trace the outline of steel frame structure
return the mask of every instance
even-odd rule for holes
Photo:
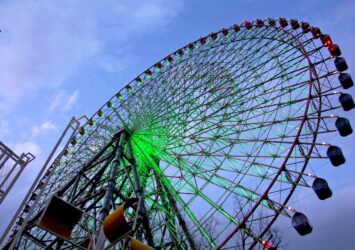
[[[19,156],[3,143],[0,140],[0,171],[1,175],[0,182],[0,204],[2,203],[23,171],[28,164],[35,159],[35,156],[30,153],[23,153]]]
[[[41,189],[45,183],[44,182],[48,176],[48,174],[45,175],[45,172],[54,155],[60,146],[63,140],[69,131],[69,130],[73,130],[69,136],[69,139],[71,139],[77,131],[80,125],[80,121],[84,119],[88,120],[86,116],[84,116],[77,119],[73,117],[68,124],[53,148],[46,161],[42,167],[33,183],[26,194],[17,210],[13,216],[10,222],[7,227],[2,234],[0,241],[0,247],[3,247],[7,242],[8,237],[12,237],[15,236],[14,231],[19,230],[21,225],[21,221],[23,221],[25,216],[29,214],[30,210],[30,206],[34,201],[33,194],[37,189]],[[63,146],[67,148],[69,141]],[[12,229],[12,233],[8,236],[11,229]],[[57,159],[61,157],[58,155]],[[17,224],[14,223],[17,221]]]
[[[331,123],[340,116],[334,113],[342,107],[336,100],[342,92],[337,77],[343,70],[335,69],[332,62],[336,56],[325,52],[327,45],[318,42],[322,34],[319,29],[296,21],[278,20],[267,19],[263,21],[245,22],[206,36],[178,50],[152,66],[121,90],[96,112],[78,131],[47,171],[45,177],[45,185],[35,192],[31,210],[24,223],[15,225],[14,236],[10,238],[11,246],[20,249],[37,247],[45,249],[70,249],[70,243],[37,226],[37,222],[50,197],[54,195],[81,209],[93,219],[88,223],[98,249],[123,248],[127,246],[127,237],[134,237],[157,249],[221,249],[256,248],[263,249],[266,245],[267,232],[279,215],[291,218],[299,211],[288,204],[297,187],[312,189],[311,182],[318,177],[314,174],[305,172],[307,165],[320,162],[326,165],[328,158],[326,151],[331,146],[326,135],[338,132]],[[132,230],[120,240],[112,244],[102,240],[101,224],[107,215],[125,201],[134,198],[139,199],[138,209],[129,211],[127,216],[133,222]],[[87,232],[78,227],[74,231],[70,241],[78,245],[87,238]],[[235,207],[235,198],[241,202]],[[217,230],[210,229],[213,223]],[[243,235],[247,236],[241,244]]]

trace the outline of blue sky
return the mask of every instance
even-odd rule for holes
[[[223,1],[181,0],[137,0],[125,1],[51,0],[0,0],[0,92],[0,139],[18,153],[30,151],[37,156],[15,188],[12,196],[0,210],[0,220],[4,220],[18,201],[69,120],[72,116],[91,115],[105,102],[128,82],[147,68],[165,56],[199,37],[236,23],[257,18],[276,17],[294,18],[310,22],[314,26],[319,26],[324,33],[329,33],[334,41],[339,44],[350,68],[349,72],[354,75],[354,50],[355,30],[355,1],[319,1],[311,0],[289,1],[227,0]],[[320,202],[313,196],[300,196],[298,204],[307,214],[314,226],[314,233],[306,237],[298,237],[290,228],[281,224],[289,249],[354,249],[355,239],[352,235],[355,225],[353,218],[355,186],[353,177],[355,172],[352,168],[355,160],[351,155],[355,143],[349,138],[335,139],[347,158],[347,163],[339,169],[324,168],[318,170],[317,174],[325,176],[333,187],[334,197],[328,201]],[[354,113],[346,113],[347,117],[355,124]],[[349,93],[355,94],[352,88]]]

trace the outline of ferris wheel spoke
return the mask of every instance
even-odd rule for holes
[[[188,183],[188,184],[193,191],[194,194],[195,192],[195,198],[196,196],[196,191],[198,195],[204,199],[205,199],[206,202],[212,206],[216,208],[217,208],[218,205],[217,205],[205,195],[200,191],[194,187],[194,185],[189,182],[189,181],[185,179],[186,183]],[[220,212],[230,220],[234,218],[230,217],[226,211],[220,209],[218,210],[222,210]],[[185,173],[189,172],[187,170],[187,169],[184,169]]]
[[[150,159],[150,163],[156,175],[158,175],[160,178],[161,183],[166,186],[167,189],[171,192],[173,196],[176,200],[182,207],[183,211],[184,210],[191,220],[199,230],[200,231],[202,236],[206,238],[206,239],[212,246],[216,246],[209,234],[205,231],[203,227],[201,227],[197,219],[193,213],[181,197],[175,190],[173,185],[170,182],[165,176],[162,171],[159,167],[156,162],[151,160],[149,156],[146,156],[147,159]],[[141,154],[145,155],[144,151],[137,145],[137,150],[139,150]]]
[[[223,188],[227,191],[233,192],[234,194],[244,198],[248,200],[252,200],[256,202],[260,196],[260,195],[251,190],[246,188],[242,186],[238,186],[238,184],[230,180],[229,179],[216,174],[213,174],[212,178],[211,179],[207,178],[204,180],[208,179],[209,182],[214,184]],[[276,213],[280,209],[275,207],[278,206],[284,208],[286,207],[270,199],[268,199],[268,203],[263,203],[262,205],[269,209],[275,210]],[[213,182],[213,178],[217,178],[217,182]],[[291,217],[286,213],[281,213],[286,216]],[[200,179],[204,172],[202,172],[198,174],[200,174]],[[229,182],[229,184],[223,184],[223,182]],[[270,202],[272,202],[273,206],[269,206]],[[232,189],[236,191],[231,190],[231,187],[235,187]],[[200,194],[202,194],[201,191]],[[219,205],[222,206],[222,204]]]
[[[175,218],[174,214],[177,214],[177,216],[180,216],[177,211],[174,207],[170,205],[172,197],[169,198],[166,194],[167,194],[167,190],[163,190],[163,188],[162,184],[161,184],[158,176],[154,176],[157,183],[157,189],[162,205],[163,210],[166,217],[167,227],[169,231],[170,235],[173,239],[175,246],[179,246],[182,242],[177,238],[178,233],[177,229],[175,226]],[[155,202],[152,207],[156,207],[156,203]],[[162,239],[163,241],[163,235],[162,237],[161,241]],[[190,244],[191,246],[191,241]],[[192,247],[193,249],[193,244]]]
[[[189,186],[193,188],[194,188],[192,184],[190,183],[189,182]],[[207,198],[203,195],[204,194],[200,192],[200,196],[201,195],[205,198]],[[215,174],[213,177],[219,177],[219,178],[221,177]],[[208,201],[209,203],[213,205],[209,199]],[[183,170],[186,172],[188,172],[188,170],[186,169]],[[234,183],[230,183],[234,185],[236,184]],[[214,181],[210,182],[213,183],[213,182]],[[248,190],[249,192],[251,191],[249,190]],[[246,197],[244,196],[243,196],[244,198]],[[207,180],[210,181],[212,180]],[[244,190],[245,192],[245,187]],[[214,206],[216,206],[215,204]]]
[[[275,106],[277,105],[272,105]],[[271,106],[271,105],[270,104],[270,106]]]

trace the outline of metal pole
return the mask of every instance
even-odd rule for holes
[[[12,160],[17,161],[21,158],[8,147],[3,143],[0,140],[0,151],[4,152],[3,153],[0,157],[0,161],[4,155],[8,155]]]
[[[25,168],[34,158],[35,160],[35,156],[34,156],[30,153],[24,154],[24,152],[21,156],[21,158],[17,161],[12,170],[14,170],[17,165],[20,165],[20,168],[16,175],[12,180],[10,184],[6,189],[5,194],[3,198],[7,197],[6,196],[10,191]],[[4,199],[0,198],[0,204],[2,203]],[[10,173],[7,177],[7,178],[10,177]],[[23,161],[23,159],[26,159],[26,161]],[[4,179],[4,183],[5,185],[5,181]],[[1,187],[2,185],[2,184],[0,185]],[[30,156],[32,157],[29,157]]]
[[[10,157],[10,156],[11,155],[7,154],[3,161],[0,163],[0,169],[3,167],[6,162]]]
[[[105,241],[104,235],[103,234],[103,230],[101,227],[104,220],[108,215],[111,207],[112,197],[115,186],[117,173],[118,173],[118,169],[120,162],[122,159],[123,148],[124,146],[126,135],[125,131],[121,131],[120,137],[116,151],[116,153],[113,162],[112,160],[112,165],[110,177],[108,181],[101,211],[100,212],[99,217],[98,228],[100,228],[99,232],[98,233],[94,248],[95,250],[99,250],[103,249]]]
[[[11,181],[10,185],[4,190],[3,190],[5,194],[4,195],[4,196],[0,198],[0,205],[5,199],[5,198],[8,194],[12,188],[18,178],[23,171],[25,167],[25,165],[21,165],[19,170],[16,174],[14,178]],[[2,184],[0,185],[0,189],[1,189],[3,184],[5,184],[5,183],[10,176],[17,165],[19,165],[20,164],[16,163],[13,168],[10,172],[6,177]]]
[[[122,132],[119,141],[115,157],[112,163],[112,167],[110,176],[106,190],[103,202],[102,208],[100,212],[99,217],[100,223],[102,223],[109,213],[111,206],[112,195],[115,187],[116,180],[116,176],[117,174],[120,161],[122,158],[123,147],[125,140],[125,132]]]
[[[3,188],[4,185],[9,178],[12,174],[19,163],[17,162],[15,162],[15,163],[11,169],[7,174],[5,178],[3,180],[0,185],[0,189]],[[19,167],[22,168],[23,168],[23,166]]]
[[[0,162],[2,159],[5,155],[5,151],[4,150],[0,156]],[[0,163],[0,170],[2,168],[4,163]]]
[[[139,177],[135,160],[132,150],[131,144],[129,138],[127,141],[128,152],[128,156],[131,161],[131,165],[135,184],[135,190],[138,200],[139,198],[140,203],[140,207],[138,211],[141,211],[143,216],[143,225],[145,229],[146,233],[146,237],[148,244],[154,248],[154,245],[153,236],[150,229],[149,224],[149,219],[147,215],[146,214],[146,210],[144,202],[143,191],[140,184]],[[137,239],[141,241],[141,235],[137,235]]]
[[[0,162],[5,154],[5,152],[3,151],[0,156]],[[0,171],[2,167],[2,166],[0,163]]]

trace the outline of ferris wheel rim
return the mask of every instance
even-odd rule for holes
[[[250,217],[267,195],[271,188],[275,183],[282,172],[284,167],[291,155],[301,133],[304,124],[306,120],[308,110],[311,100],[311,96],[313,83],[312,74],[312,64],[309,59],[308,54],[303,45],[293,34],[282,27],[273,26],[265,25],[264,23],[264,27],[269,28],[276,30],[281,30],[291,37],[296,40],[307,60],[309,67],[308,71],[309,71],[310,80],[309,81],[306,108],[303,114],[302,120],[299,126],[297,134],[294,139],[291,146],[288,154],[284,159],[282,164],[278,171],[274,176],[267,188],[261,195],[259,199],[252,207],[249,212],[247,216],[244,216],[243,220],[237,227],[235,232],[233,231],[227,238],[235,234],[239,229],[242,224]],[[130,87],[131,84],[135,82],[149,72],[151,72],[156,66],[158,64],[163,62],[169,58],[178,54],[185,49],[191,44],[199,43],[202,39],[206,39],[211,35],[207,35],[192,42],[178,49],[174,52],[165,57],[144,71],[131,81],[128,83],[105,103],[102,106],[90,119],[94,118],[98,113],[103,108],[120,93],[127,91],[127,87]],[[297,186],[295,185],[289,193],[284,201],[284,203],[288,201]],[[224,245],[228,241],[224,241],[216,248],[218,249]],[[305,163],[302,168],[302,173],[308,164]],[[271,220],[276,220],[279,214],[275,213],[275,217]],[[246,29],[244,22],[243,24],[238,27]],[[257,24],[251,24],[252,28],[257,28]],[[223,32],[221,29],[220,31],[210,34],[219,34]],[[233,30],[233,26],[227,29],[229,31]],[[268,226],[269,228],[273,223],[272,221]],[[311,148],[310,152],[313,150]]]
[[[313,80],[312,73],[318,74],[316,71],[312,72],[313,66],[310,60],[308,53],[303,44],[296,36],[281,26],[279,27],[275,27],[264,25],[267,27],[281,30],[292,37],[298,44],[302,50],[307,61],[309,65],[309,75],[308,98],[304,114],[300,125],[299,126],[298,131],[296,135],[292,145],[290,146],[289,151],[277,173],[276,172],[274,179],[270,183],[258,200],[243,219],[239,225],[220,243],[216,249],[217,250],[221,249],[237,232],[246,222],[260,204],[267,196],[272,187],[273,186],[284,169],[286,164],[292,153],[294,148],[297,144],[305,122],[306,122],[307,116],[308,111],[311,100],[312,94]],[[268,227],[269,229],[279,215],[277,212],[268,225],[265,228],[261,234],[264,234],[267,230]],[[289,200],[298,185],[294,185],[284,201],[284,205]],[[307,166],[308,160],[303,166],[301,172],[303,172]],[[309,151],[311,153],[314,146],[312,145]],[[253,23],[253,27],[257,27],[257,25]],[[297,183],[300,179],[300,175],[297,179]],[[314,136],[316,137],[316,133]]]
[[[313,80],[312,73],[317,74],[317,72],[312,72],[313,66],[309,58],[308,53],[301,41],[291,32],[284,28],[280,26],[272,26],[264,24],[263,27],[276,30],[280,30],[289,36],[291,36],[293,40],[297,42],[297,44],[302,51],[304,57],[307,61],[308,65],[309,77],[308,92],[306,106],[302,119],[301,123],[299,124],[298,131],[295,137],[287,155],[284,159],[281,165],[268,186],[257,201],[254,204],[247,215],[243,219],[241,222],[231,234],[227,236],[225,240],[216,248],[220,249],[243,225],[253,213],[265,198],[272,187],[276,182],[278,178],[282,172],[294,149],[297,144],[300,134],[301,136],[302,129],[306,120],[309,107],[311,100],[312,94]],[[128,87],[138,79],[143,78],[146,73],[153,70],[155,66],[176,55],[180,53],[185,49],[191,44],[195,44],[203,39],[207,39],[211,34],[219,34],[223,32],[222,30],[217,32],[213,32],[209,35],[200,38],[178,49],[172,53],[162,59],[148,68],[123,87],[103,105],[98,111],[98,112],[103,108],[120,93],[126,91]],[[283,202],[285,205],[298,185],[294,185],[287,196]],[[266,228],[271,226],[276,219],[280,215],[276,212],[274,217]],[[254,28],[259,28],[254,22],[249,24]],[[245,22],[238,27],[246,29],[246,24]],[[301,172],[303,172],[307,166],[308,162],[303,165]],[[231,27],[226,30],[232,31],[234,27]],[[312,152],[314,145],[309,151],[309,155]],[[300,178],[301,177],[297,177],[296,184],[297,184]],[[97,113],[96,113],[91,117],[94,118]],[[226,242],[227,237],[228,239]]]

